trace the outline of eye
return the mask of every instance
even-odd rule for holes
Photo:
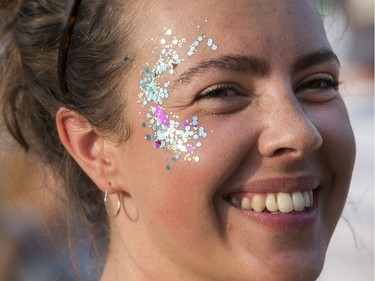
[[[304,79],[297,87],[296,86],[294,91],[299,97],[312,102],[325,102],[330,100],[338,94],[340,82],[331,75],[329,74],[315,74]]]
[[[211,86],[207,88],[201,92],[196,96],[195,101],[207,111],[217,114],[221,114],[232,113],[238,111],[247,106],[250,102],[250,97],[247,93],[242,87],[235,83],[224,83]]]
[[[224,84],[220,84],[212,86],[202,91],[196,98],[196,100],[213,99],[224,99],[228,97],[239,96],[244,96],[243,90],[237,85],[235,84],[230,83],[226,83]]]
[[[328,75],[322,75],[315,77],[312,78],[312,79],[305,82],[302,82],[302,84],[296,87],[295,90],[297,92],[302,91],[306,89],[313,89],[328,90],[332,89],[337,91],[339,87],[340,83],[339,81],[335,80],[332,76],[327,74]]]

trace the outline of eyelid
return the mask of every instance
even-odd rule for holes
[[[317,80],[321,80],[330,81],[333,87],[335,87],[339,86],[340,82],[336,76],[332,74],[326,72],[324,73],[318,73],[312,74],[306,77],[300,81],[294,89],[294,91],[304,90],[303,85],[304,87],[304,85]]]
[[[223,83],[217,84],[210,86],[202,91],[196,96],[196,100],[200,100],[206,98],[210,98],[209,95],[213,93],[215,93],[215,91],[226,90],[231,90],[236,91],[239,96],[244,96],[246,95],[244,91],[238,84],[230,82],[225,82],[227,83]],[[215,98],[219,98],[221,97],[217,97]]]

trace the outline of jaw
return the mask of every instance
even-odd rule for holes
[[[221,222],[224,231],[223,236],[234,258],[233,266],[238,276],[244,276],[243,280],[316,280],[323,267],[326,252],[331,234],[322,215],[322,208],[317,195],[313,207],[301,213],[280,214],[260,213],[249,210],[244,210],[232,204],[225,199],[221,199],[221,203],[217,203],[219,216],[224,219]],[[260,276],[256,279],[246,279],[245,276]]]

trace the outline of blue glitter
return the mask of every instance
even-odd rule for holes
[[[150,134],[147,134],[146,137],[147,140],[151,140],[151,138]]]
[[[144,128],[146,127],[146,123],[144,121],[142,124],[143,129]]]
[[[170,165],[166,165],[166,169],[169,170],[171,169]]]
[[[201,137],[206,137],[207,135],[204,128],[198,124],[198,117],[194,116],[189,120],[182,122],[171,112],[169,117],[163,106],[163,102],[169,97],[168,89],[171,83],[168,79],[164,79],[162,75],[169,74],[174,75],[176,68],[183,61],[178,54],[173,45],[180,47],[187,40],[183,39],[179,40],[176,37],[161,39],[162,46],[160,55],[154,65],[150,66],[148,64],[144,65],[143,71],[141,75],[140,86],[140,100],[143,105],[148,106],[147,121],[141,124],[143,127],[150,128],[151,133],[146,136],[149,141],[152,137],[153,144],[165,151],[170,150],[175,153],[171,159],[174,164],[185,153],[184,159],[188,160],[192,159],[198,162],[199,160],[198,156],[190,156],[194,151],[203,144],[197,140]],[[201,42],[206,42],[210,49],[215,50],[217,47],[211,38],[207,40],[205,36],[197,36],[188,49],[188,56],[194,55],[197,51]],[[171,165],[166,165],[168,171]],[[163,111],[161,115],[159,108]],[[169,44],[168,40],[172,40]]]

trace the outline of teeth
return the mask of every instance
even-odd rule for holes
[[[259,195],[255,195],[252,200],[252,208],[257,212],[262,212],[264,210],[265,206],[265,201],[263,197],[264,196]]]
[[[252,207],[250,200],[246,197],[243,197],[241,201],[241,207],[244,209],[250,210]]]
[[[263,212],[265,208],[272,214],[289,213],[294,210],[300,212],[305,210],[305,207],[311,207],[313,204],[313,193],[310,189],[310,191],[305,191],[303,192],[297,191],[290,194],[281,192],[276,194],[272,193],[264,194],[257,194],[253,195],[252,199],[246,196],[241,199],[237,197],[231,197],[230,200],[232,205],[248,210],[253,210],[258,213]]]
[[[287,193],[278,193],[277,196],[277,203],[279,207],[279,210],[283,213],[288,213],[292,211],[293,211],[293,202],[291,196]]]
[[[294,209],[294,210],[299,211],[303,211],[303,210],[305,207],[305,203],[304,198],[301,192],[293,192],[292,194],[292,198]]]
[[[308,193],[310,200],[310,206],[313,206],[313,194],[312,190],[309,190]]]
[[[236,206],[240,206],[240,202],[239,199],[238,199],[235,197],[231,197],[231,203]]]
[[[304,191],[303,193],[303,197],[305,202],[305,206],[308,207],[312,206],[311,205],[310,201],[311,203],[310,197],[307,191]]]
[[[267,195],[266,202],[266,207],[269,211],[274,212],[278,211],[278,207],[275,196],[275,195],[271,193]]]

